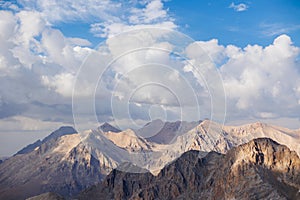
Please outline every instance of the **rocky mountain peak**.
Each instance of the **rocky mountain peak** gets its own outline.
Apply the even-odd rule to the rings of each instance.
[[[78,132],[72,127],[70,126],[63,126],[58,129],[54,131],[42,140],[37,140],[37,141],[33,143],[28,145],[16,153],[15,155],[21,154],[25,154],[30,152],[32,151],[43,144],[44,144],[51,140],[56,139],[65,135],[68,135],[73,134]]]
[[[106,122],[104,123],[100,126],[99,125],[98,130],[100,130],[104,132],[110,132],[108,131],[113,132],[117,133],[122,131],[121,130],[117,128]]]
[[[291,151],[289,148],[284,145],[280,145],[272,139],[268,138],[258,138],[232,149],[228,153],[229,156],[233,151],[235,155],[235,162],[238,166],[241,162],[246,162],[252,164],[261,165],[269,169],[270,169],[286,173],[296,170],[300,171],[300,162],[299,157],[295,151]],[[294,168],[290,167],[294,164]]]
[[[186,133],[196,127],[199,123],[200,122],[189,122],[183,121],[165,122],[158,120],[159,121],[154,121],[138,131],[138,133],[147,131],[150,132],[146,136],[147,141],[154,142],[160,144],[169,144],[174,142],[178,136],[182,135],[182,134]]]

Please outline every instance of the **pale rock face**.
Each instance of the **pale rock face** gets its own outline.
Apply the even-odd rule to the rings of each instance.
[[[154,174],[156,174],[167,164],[180,156],[185,152],[191,150],[197,150],[202,152],[217,151],[215,152],[225,153],[233,147],[247,142],[254,138],[265,137],[269,137],[282,144],[286,144],[293,150],[300,154],[299,147],[300,140],[298,136],[297,132],[290,130],[260,123],[256,123],[237,127],[233,126],[223,126],[217,123],[206,120],[202,122],[184,134],[178,135],[172,143],[164,144],[152,142],[137,135],[134,131],[129,129],[118,133],[109,131],[104,133],[95,131],[93,132],[99,136],[105,136],[106,139],[112,142],[115,146],[110,146],[110,149],[99,151],[105,152],[108,157],[112,158],[114,165],[117,165],[123,162],[131,162],[142,168],[147,169]],[[94,146],[95,149],[99,148],[100,144]],[[156,121],[153,126],[161,121]],[[152,126],[149,123],[147,127]],[[151,130],[147,129],[148,133]],[[205,155],[205,153],[200,155],[201,156]],[[111,156],[113,155],[120,155],[118,156]],[[112,170],[115,167],[111,167]]]
[[[108,169],[96,158],[92,155],[86,145],[83,144],[79,134],[73,134],[71,135],[65,135],[55,139],[52,139],[38,147],[34,150],[26,154],[19,154],[12,157],[0,165],[0,199],[22,199],[42,193],[50,191],[58,193],[65,196],[69,196],[74,194],[85,188],[98,182],[104,178],[106,174],[110,172],[112,167],[116,167],[116,163],[110,163]]]
[[[34,143],[30,144],[19,151],[15,154],[25,154],[30,152],[37,148],[43,144],[53,139],[56,139],[65,135],[70,135],[78,132],[72,127],[68,126],[65,126],[61,127],[53,132],[42,140],[38,140]]]
[[[257,123],[245,125],[243,126],[224,126],[223,129],[226,132],[230,135],[232,135],[234,139],[239,139],[244,143],[255,138],[268,137],[281,144],[287,145],[290,149],[296,151],[299,156],[300,154],[300,132],[296,130],[292,130],[285,128],[275,126],[261,123],[257,121]]]
[[[74,134],[72,135],[62,136],[58,141],[56,146],[55,147],[52,151],[51,153],[63,154],[64,155],[66,154],[75,147],[81,142],[81,139],[79,135],[78,134]],[[37,151],[39,149],[38,147]]]
[[[106,137],[110,140],[117,146],[125,149],[132,152],[144,151],[148,151],[151,150],[151,147],[149,143],[144,139],[137,136],[133,130],[128,129],[119,133],[115,133],[110,131],[104,133],[105,137]]]

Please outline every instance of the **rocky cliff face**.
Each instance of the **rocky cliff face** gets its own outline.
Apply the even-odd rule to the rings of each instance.
[[[110,199],[300,199],[300,160],[298,156],[294,151],[290,151],[286,146],[280,145],[269,138],[254,139],[248,143],[232,149],[225,155],[214,152],[208,153],[205,157],[199,158],[199,151],[189,151],[173,162],[167,165],[156,177],[149,173],[140,174],[126,173],[117,170],[113,170],[102,183],[87,190],[81,193],[79,199],[87,199],[91,198],[104,199],[107,197]]]

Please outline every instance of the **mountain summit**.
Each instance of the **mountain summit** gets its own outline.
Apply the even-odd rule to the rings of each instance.
[[[148,141],[160,144],[166,144],[173,143],[176,139],[179,136],[189,131],[199,125],[201,121],[197,122],[176,121],[174,122],[164,122],[161,120],[152,120],[154,121],[148,123],[143,127],[135,132],[139,135],[147,139]]]
[[[104,132],[110,132],[108,131],[113,132],[117,133],[122,131],[121,130],[117,128],[106,122],[104,123],[100,126],[99,125],[98,130],[100,130]]]
[[[77,133],[77,132],[73,127],[69,126],[63,126],[58,129],[54,131],[49,135],[42,140],[38,140],[35,142],[31,144],[30,144],[22,149],[15,154],[23,154],[28,153],[32,151],[36,148],[45,143],[51,140],[51,139],[55,139],[60,137],[66,135]]]

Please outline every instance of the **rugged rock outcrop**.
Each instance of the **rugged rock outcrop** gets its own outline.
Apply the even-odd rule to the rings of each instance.
[[[294,151],[290,151],[286,146],[280,145],[272,140],[267,138],[259,138],[232,149],[225,155],[215,152],[208,153],[205,157],[199,158],[199,151],[189,151],[173,162],[167,165],[156,177],[149,173],[136,174],[113,170],[101,184],[92,187],[82,192],[78,199],[166,199],[300,199],[300,160],[298,156]]]

